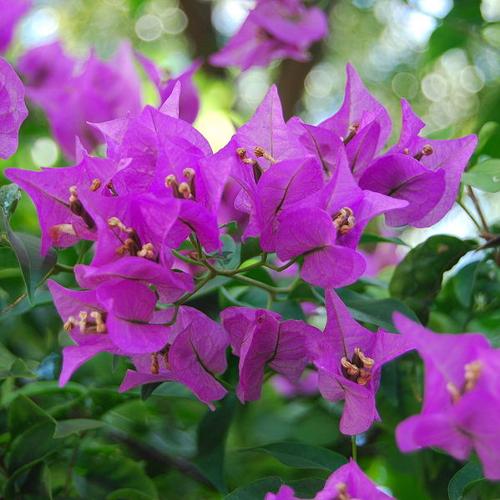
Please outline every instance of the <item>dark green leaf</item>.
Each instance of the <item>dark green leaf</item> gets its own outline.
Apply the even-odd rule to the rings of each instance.
[[[197,436],[198,452],[194,462],[200,470],[220,492],[226,492],[226,487],[224,477],[224,468],[225,448],[226,440],[236,407],[236,399],[233,394],[229,394],[215,411],[208,411],[198,426]]]
[[[401,263],[396,267],[390,283],[390,292],[393,297],[401,299],[415,312],[422,322],[426,324],[431,306],[440,290],[444,273],[453,267],[464,255],[475,247],[475,242],[470,240],[462,240],[453,236],[437,235],[431,237],[423,243],[419,245],[409,252]]]
[[[319,447],[297,442],[282,442],[278,443],[274,443],[249,449],[244,451],[261,451],[271,455],[284,464],[293,467],[307,469],[323,469],[331,472],[347,462],[345,457],[326,448]]]
[[[10,405],[8,416],[8,427],[12,440],[34,425],[41,422],[52,422],[55,428],[55,420],[46,412],[27,397],[23,395],[16,398]]]
[[[341,289],[337,291],[342,300],[348,307],[351,313],[356,320],[370,323],[390,331],[396,331],[395,327],[392,320],[393,313],[397,311],[418,322],[418,319],[413,311],[404,303],[399,300],[390,298],[386,299],[374,299],[348,289]]]
[[[294,489],[295,495],[300,498],[312,498],[324,487],[325,481],[324,479],[316,478],[307,478],[305,479],[288,481],[287,485]]]
[[[32,309],[36,307],[52,304],[53,300],[50,292],[42,287],[35,290],[33,301],[29,300],[26,292],[12,303],[4,307],[0,312],[0,322],[3,320],[24,314]]]
[[[35,378],[36,375],[23,359],[17,358],[11,363],[10,368],[4,369],[0,369],[0,380],[10,377],[17,378]]]
[[[117,446],[101,446],[93,445],[82,450],[78,455],[78,459],[74,470],[75,482],[80,498],[105,498],[109,495],[115,494],[114,498],[131,498],[127,496],[116,496],[118,490],[126,491],[137,490],[150,499],[158,499],[158,493],[152,480],[147,476],[139,462],[125,456]]]
[[[71,419],[67,420],[57,421],[55,431],[53,437],[57,439],[64,438],[73,434],[78,434],[85,431],[99,428],[106,424],[98,420],[90,419]]]
[[[220,226],[220,229],[224,229],[225,231],[224,232],[232,236],[238,233],[239,227],[238,223],[235,221],[230,221]]]
[[[490,159],[479,163],[463,174],[463,182],[484,191],[494,193],[500,191],[500,159]]]
[[[163,382],[155,382],[157,383],[153,383],[143,384],[141,387],[141,399],[144,401],[148,399],[153,393],[162,383]]]
[[[19,187],[15,184],[8,184],[0,187],[0,207],[2,223],[5,225],[7,225],[11,215],[13,214],[21,197],[21,193]],[[3,229],[5,230],[5,226]]]
[[[47,456],[58,448],[60,443],[52,439],[55,427],[55,422],[48,420],[44,420],[27,429],[14,440],[11,445],[7,463],[8,470],[12,473],[21,467],[32,463],[36,463],[41,458]]]
[[[281,478],[272,476],[258,480],[245,486],[240,487],[233,491],[225,497],[225,500],[253,500],[262,499],[269,492],[277,492],[282,484]]]
[[[152,497],[145,493],[136,489],[128,488],[121,488],[111,493],[106,496],[106,500],[151,500]]]
[[[361,236],[360,244],[365,244],[386,243],[390,243],[398,245],[406,246],[408,247],[409,245],[399,238],[395,237],[385,237],[377,234],[371,233],[363,233],[362,238]]]
[[[477,275],[482,262],[480,261],[476,261],[464,266],[452,279],[455,294],[460,304],[467,308],[470,308]]]
[[[450,500],[459,500],[463,499],[463,493],[469,484],[483,478],[483,475],[481,465],[475,462],[469,462],[453,475],[448,485],[448,496]]]
[[[24,466],[19,469],[10,477],[5,489],[5,499],[18,498],[33,500],[43,499],[52,500],[52,482],[51,473],[49,468],[42,458],[35,463]]]
[[[289,300],[282,302],[273,302],[271,310],[278,312],[284,319],[291,319],[304,320],[305,318],[304,313],[299,303],[291,300]]]
[[[9,242],[15,253],[22,271],[29,299],[33,301],[34,290],[46,279],[54,267],[57,261],[57,254],[51,248],[45,256],[41,256],[40,251],[40,239],[34,236],[22,233],[16,233],[10,230],[8,233]]]

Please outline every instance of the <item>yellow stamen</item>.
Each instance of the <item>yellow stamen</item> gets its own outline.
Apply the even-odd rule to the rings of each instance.
[[[263,147],[259,146],[258,146],[254,148],[254,154],[259,158],[263,158],[271,162],[272,163],[276,163],[276,161],[271,154],[266,151]]]
[[[183,176],[188,180],[190,180],[194,178],[195,176],[195,171],[193,168],[189,167],[183,170]]]
[[[151,365],[150,369],[151,373],[155,375],[159,374],[159,366],[158,353],[152,353],[151,356]]]
[[[155,258],[155,251],[154,247],[152,243],[147,243],[145,244],[144,244],[139,252],[137,252],[137,256],[146,258],[152,260]]]
[[[91,191],[94,192],[98,190],[101,186],[102,183],[100,179],[98,178],[94,178],[91,183],[90,188]]]
[[[70,316],[64,324],[63,327],[65,331],[71,331],[73,327],[77,324],[76,318],[74,316]]]
[[[192,198],[192,194],[191,189],[188,183],[184,182],[181,182],[178,187],[178,190],[185,199],[189,199]]]
[[[347,207],[343,207],[338,213],[333,216],[333,222],[335,226],[341,235],[347,234],[356,224],[356,220],[353,212],[351,208]]]
[[[90,317],[95,320],[96,328],[96,332],[99,333],[105,333],[107,330],[106,325],[103,319],[101,312],[97,311],[93,311],[90,313]]]

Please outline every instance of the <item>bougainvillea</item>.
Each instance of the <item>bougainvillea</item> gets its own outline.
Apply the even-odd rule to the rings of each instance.
[[[401,132],[396,144],[390,144],[392,124],[388,110],[370,94],[352,65],[348,64],[344,99],[338,111],[315,126],[296,116],[285,120],[277,87],[272,85],[251,118],[237,128],[227,145],[216,152],[194,124],[200,103],[192,78],[203,62],[197,61],[179,76],[168,79],[154,63],[124,42],[110,61],[102,61],[93,51],[84,62],[66,54],[59,41],[27,51],[16,64],[24,85],[11,65],[0,59],[0,157],[9,158],[17,149],[19,129],[27,114],[23,94],[44,110],[54,136],[72,165],[34,170],[7,168],[4,175],[28,193],[38,213],[41,231],[40,254],[49,260],[56,249],[86,248],[74,265],[58,264],[42,278],[69,272],[72,281],[49,279],[47,285],[67,336],[59,382],[63,388],[81,367],[103,352],[127,364],[119,392],[173,382],[181,385],[213,411],[233,392],[243,405],[260,400],[268,378],[287,398],[300,394],[315,395],[337,411],[340,433],[352,437],[352,459],[333,471],[314,499],[392,498],[367,477],[356,462],[356,438],[380,423],[376,396],[394,359],[404,355],[415,365],[419,355],[425,368],[422,412],[398,423],[394,438],[403,453],[434,446],[462,461],[475,451],[488,479],[500,480],[500,355],[483,334],[437,334],[413,320],[426,318],[425,304],[393,314],[395,306],[375,331],[370,321],[373,311],[349,309],[349,294],[357,291],[339,289],[363,281],[373,285],[375,269],[401,260],[391,246],[400,242],[389,229],[375,241],[386,244],[387,256],[382,264],[359,248],[366,229],[380,215],[389,227],[430,227],[442,220],[455,204],[463,173],[478,143],[475,134],[453,139],[429,139],[420,134],[425,125],[403,98]],[[278,57],[306,61],[309,47],[327,35],[326,13],[296,0],[259,0],[236,35],[209,60],[216,66],[265,66]],[[160,95],[159,104],[142,106],[138,62]],[[211,287],[220,288],[223,307],[204,311],[196,301]],[[232,295],[223,287],[230,281],[260,295],[252,303]],[[282,485],[266,494],[266,500],[298,500],[293,486]],[[461,255],[448,257],[449,247],[443,243],[436,251],[452,261]],[[0,51],[10,36],[10,26],[0,41]],[[240,253],[252,245],[252,253],[243,259]],[[412,374],[414,385],[420,384],[417,369]],[[327,325],[314,319],[321,314]]]

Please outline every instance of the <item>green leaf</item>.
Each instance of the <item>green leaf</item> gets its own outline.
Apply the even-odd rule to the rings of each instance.
[[[360,244],[367,244],[386,243],[390,243],[404,246],[409,247],[409,245],[399,238],[395,237],[386,237],[373,233],[363,233],[361,237]]]
[[[150,383],[141,385],[141,399],[144,401],[148,399],[153,393],[162,383],[163,382],[156,382],[154,383]]]
[[[324,486],[326,480],[319,478],[306,478],[304,479],[288,481],[286,482],[290,487],[294,489],[295,495],[300,498],[313,498]]]
[[[14,212],[21,197],[21,192],[19,188],[16,184],[8,184],[0,187],[0,209],[2,217],[2,224],[7,224],[11,216]]]
[[[478,144],[476,148],[475,155],[480,154],[486,145],[489,141],[494,135],[497,131],[499,127],[499,123],[489,121],[484,124],[481,128],[478,133]]]
[[[47,420],[45,420],[29,428],[15,439],[11,445],[7,463],[9,472],[12,473],[19,468],[28,464],[36,463],[41,458],[49,455],[60,446],[60,442],[52,440],[55,427],[55,423]]]
[[[231,270],[235,269],[239,266],[241,259],[241,244],[235,242],[233,238],[228,234],[223,234],[221,238],[223,245],[221,252],[214,255],[216,261],[215,268],[222,270]]]
[[[130,488],[121,488],[111,493],[106,496],[106,500],[151,500],[151,496],[143,492],[136,489]]]
[[[139,462],[124,455],[117,446],[104,446],[92,445],[80,451],[74,471],[74,483],[77,489],[79,498],[107,498],[110,494],[113,499],[131,498],[127,496],[119,496],[118,489],[127,492],[131,490],[139,491],[149,499],[158,499],[158,493],[154,483],[148,476]]]
[[[197,444],[198,452],[194,462],[207,479],[223,494],[227,491],[224,478],[224,468],[225,448],[226,440],[236,407],[236,399],[234,394],[229,394],[215,411],[208,410],[205,416],[201,421],[198,427],[197,436]]]
[[[464,255],[475,247],[475,242],[470,240],[462,240],[453,236],[437,235],[430,238],[410,251],[394,271],[389,288],[391,296],[402,300],[415,312],[422,322],[426,324],[432,304],[440,290],[444,273],[453,267]]]
[[[383,299],[374,299],[348,289],[339,289],[337,291],[343,302],[346,304],[354,318],[358,321],[370,323],[389,331],[395,332],[396,330],[392,319],[393,313],[397,311],[418,322],[418,319],[414,312],[403,302],[399,300],[391,298]]]
[[[295,301],[291,300],[280,302],[273,302],[271,309],[276,312],[277,312],[285,319],[291,319],[304,320],[305,316],[303,311],[299,303]]]
[[[67,420],[57,421],[53,437],[57,439],[64,438],[69,436],[73,434],[78,434],[85,431],[99,428],[105,425],[105,423],[101,421],[93,419],[71,419]]]
[[[476,279],[482,263],[482,261],[476,261],[464,266],[452,279],[454,291],[457,298],[461,305],[467,308],[471,306],[473,294],[476,282]]]
[[[500,191],[500,159],[490,159],[479,163],[463,174],[463,182],[484,191],[494,193]]]
[[[464,498],[463,494],[468,485],[478,480],[483,479],[482,466],[475,462],[469,462],[453,475],[448,485],[448,496],[450,500],[460,500]]]
[[[52,304],[53,300],[49,291],[43,287],[41,287],[35,290],[33,301],[29,300],[26,292],[15,300],[14,302],[4,307],[0,312],[0,322],[9,318],[22,315],[36,307]]]
[[[36,378],[36,374],[30,368],[27,364],[25,360],[16,357],[8,369],[0,369],[0,380],[2,380],[10,377],[15,378]]]
[[[38,423],[45,421],[49,421],[53,423],[55,428],[55,420],[46,412],[27,397],[23,395],[19,396],[10,404],[8,416],[8,429],[13,439],[23,433],[27,429]]]
[[[20,498],[20,493],[22,493],[27,482],[30,487],[29,483],[30,479],[30,469],[34,469],[41,466],[45,468],[43,461],[50,456],[51,452],[44,455],[30,463],[25,464],[10,475],[8,480],[5,484],[4,491],[4,496],[6,500],[15,499]],[[38,497],[51,499],[52,495],[48,491],[41,497],[39,494]],[[47,482],[47,477],[41,479],[46,484],[42,484],[42,489],[45,485],[46,489],[51,486]]]
[[[243,451],[260,451],[269,454],[284,464],[293,467],[307,469],[323,469],[331,472],[348,462],[345,457],[326,448],[319,447],[297,442],[279,442],[248,449]]]
[[[12,439],[6,462],[10,474],[16,476],[19,469],[27,470],[39,463],[43,459],[53,453],[59,447],[60,443],[52,439],[56,424],[55,420],[41,408],[28,398],[22,395],[16,398],[10,406],[8,416],[8,428]],[[10,487],[14,488],[16,484],[12,483]]]
[[[29,300],[33,302],[35,289],[45,281],[54,267],[57,261],[57,253],[51,248],[45,256],[41,256],[40,251],[40,239],[32,235],[14,232],[9,228],[7,234],[8,239],[11,246],[15,253],[21,269]]]
[[[14,184],[0,187],[0,228],[5,234],[7,240],[10,246],[13,250],[20,266],[28,295],[28,298],[32,301],[35,289],[43,282],[56,264],[57,258],[55,251],[51,249],[43,258],[40,254],[40,239],[32,235],[14,232],[10,227],[10,218],[15,209],[20,198],[20,192],[18,187]]]
[[[264,478],[251,483],[245,486],[240,487],[224,497],[224,500],[251,500],[262,499],[269,492],[277,492],[283,483],[279,477],[272,476],[270,477]]]

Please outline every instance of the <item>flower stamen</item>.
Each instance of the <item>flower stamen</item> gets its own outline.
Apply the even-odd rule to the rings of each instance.
[[[154,260],[155,258],[155,249],[153,244],[151,243],[147,243],[141,246],[143,247],[137,252],[137,256],[145,258],[150,260]]]
[[[158,353],[156,352],[151,354],[151,364],[150,368],[151,374],[156,375],[160,374],[159,373],[160,368],[159,365]]]
[[[262,147],[258,146],[254,148],[254,153],[257,158],[263,158],[271,162],[271,163],[275,163],[277,162],[272,155],[268,152]]]
[[[98,190],[101,186],[102,185],[102,181],[98,178],[94,178],[91,183],[90,188],[89,186],[90,191],[94,192]]]
[[[344,145],[347,145],[355,136],[359,130],[360,126],[360,124],[356,122],[355,122],[349,126],[348,130],[348,134],[343,140]]]
[[[446,388],[449,393],[450,393],[453,403],[457,403],[465,393],[472,391],[475,388],[480,377],[482,372],[483,366],[481,361],[478,360],[465,364],[464,369],[464,382],[461,389],[455,383],[451,382],[447,383]]]
[[[252,169],[255,182],[258,183],[258,182],[263,174],[263,169],[256,160],[248,157],[247,154],[246,149],[242,148],[237,148],[236,152],[243,163],[247,164],[252,166]]]
[[[69,207],[71,212],[81,218],[82,218],[88,229],[93,230],[96,226],[95,222],[88,212],[87,212],[82,203],[78,197],[77,190],[77,186],[71,186],[69,189],[70,196],[69,197]]]
[[[371,379],[371,369],[373,368],[375,361],[371,358],[365,355],[359,347],[355,347],[351,361],[345,356],[341,358],[341,364],[342,372],[346,378],[359,384],[360,385],[366,385]]]
[[[420,160],[421,160],[423,156],[428,156],[432,154],[433,153],[433,149],[431,145],[427,144],[422,147],[421,151],[420,151],[414,155],[414,158],[419,161]]]
[[[347,207],[343,207],[334,215],[332,219],[335,226],[341,235],[347,234],[356,224],[356,220],[353,212],[351,208]]]
[[[342,482],[340,482],[335,485],[335,487],[337,491],[337,495],[334,500],[351,500],[351,497],[348,492],[346,483]]]

